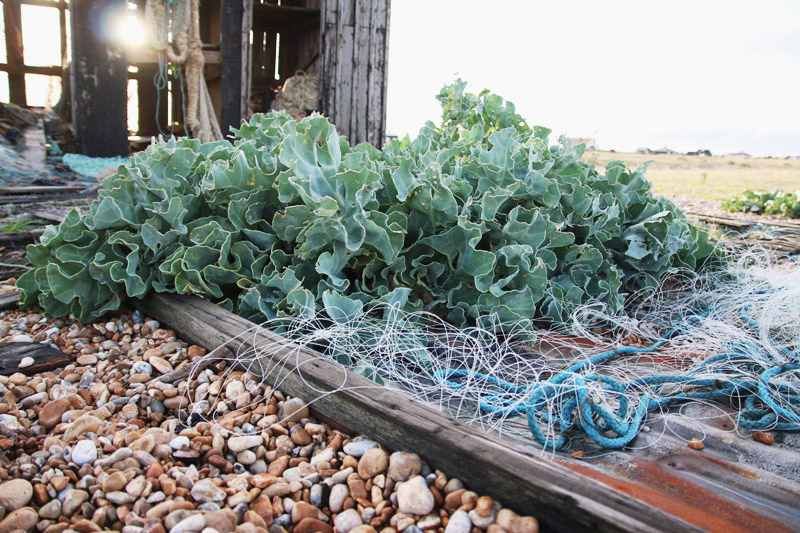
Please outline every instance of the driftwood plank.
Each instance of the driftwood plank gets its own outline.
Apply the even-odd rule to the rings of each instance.
[[[15,291],[7,294],[0,295],[0,311],[17,308],[19,300],[19,291]]]
[[[71,208],[51,208],[47,209],[41,209],[33,210],[32,214],[37,217],[46,220],[58,223],[62,222],[71,209]]]
[[[61,351],[44,344],[24,342],[13,342],[5,344],[0,344],[0,375],[10,375],[19,372],[29,375],[52,370],[65,366],[71,362],[71,357]],[[35,361],[33,365],[23,368],[19,368],[19,363],[26,357],[32,357]]]
[[[86,188],[83,186],[20,186],[18,187],[0,187],[0,194],[20,194],[24,195],[29,194],[44,194],[55,193],[80,192]]]
[[[284,392],[307,399],[316,399],[312,406],[320,414],[356,431],[372,436],[394,449],[413,450],[426,460],[521,513],[535,515],[547,531],[698,531],[689,524],[660,510],[571,471],[560,464],[543,459],[528,451],[501,441],[386,387],[382,387],[308,351],[295,349],[283,338],[198,297],[153,294],[134,304],[144,312],[165,323],[198,344],[209,346],[227,345],[231,350],[248,349],[255,345],[272,347],[264,356],[271,364],[285,366],[280,376],[280,388]],[[334,395],[323,393],[338,390]]]
[[[0,232],[0,243],[20,243],[31,242],[43,234],[43,229],[36,229],[32,231]]]
[[[97,196],[97,191],[87,191],[85,192],[69,192],[50,194],[37,194],[15,195],[0,195],[0,204],[33,203],[42,203],[56,201],[78,199],[82,199],[91,200]]]

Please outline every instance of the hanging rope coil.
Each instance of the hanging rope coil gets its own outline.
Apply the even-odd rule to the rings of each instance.
[[[205,63],[200,36],[199,11],[199,0],[148,0],[145,9],[145,17],[151,44],[158,51],[160,68],[154,81],[156,88],[159,92],[167,86],[166,63],[174,65],[178,74],[185,67],[186,79],[186,93],[183,99],[185,121],[189,134],[203,142],[221,140],[223,136],[215,115],[212,102],[203,73]],[[177,78],[183,92],[183,79],[180,73]],[[160,97],[157,106],[157,118],[160,101]]]

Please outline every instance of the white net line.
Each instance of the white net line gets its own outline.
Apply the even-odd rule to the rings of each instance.
[[[623,383],[643,377],[678,376],[725,381],[759,379],[759,366],[796,362],[800,341],[800,266],[789,263],[779,264],[763,253],[749,252],[724,271],[674,276],[649,295],[636,295],[640,305],[628,315],[607,313],[600,305],[589,305],[576,312],[571,322],[549,331],[538,330],[536,339],[528,329],[484,321],[489,326],[460,329],[427,312],[404,312],[379,304],[366,313],[343,323],[320,315],[309,318],[277,318],[261,325],[282,335],[268,342],[253,337],[254,348],[235,354],[221,377],[223,392],[235,368],[248,372],[238,379],[247,384],[248,394],[237,399],[225,399],[224,394],[195,396],[195,416],[212,421],[267,400],[292,372],[305,381],[304,399],[311,404],[325,396],[353,388],[343,370],[338,388],[321,391],[305,378],[300,354],[310,350],[353,371],[378,380],[407,396],[426,403],[471,424],[539,449],[545,449],[532,438],[523,407],[531,391],[575,363],[584,365],[543,400],[555,413],[583,386],[592,402],[612,412],[626,401],[632,413],[645,397],[656,400],[697,391],[694,383],[634,384],[622,392],[610,390],[599,382],[580,382],[583,378],[598,373]],[[670,338],[658,352],[620,356],[594,365],[588,358],[619,344],[650,345],[672,327],[683,322],[686,327]],[[690,401],[715,407],[721,416],[736,422],[728,399],[711,400],[701,398]],[[647,419],[683,417],[684,408],[679,404],[652,409]],[[790,371],[772,383],[800,395],[800,374]],[[540,430],[553,440],[562,433],[557,419],[538,419]],[[777,405],[800,417],[799,408],[776,394]],[[707,315],[686,319],[688,310],[706,308]],[[705,358],[735,351],[735,356],[718,358],[713,364],[704,363]],[[584,437],[580,432],[566,432],[567,440]],[[755,328],[742,318],[742,310],[759,326]],[[462,373],[456,381],[449,378],[453,370]]]

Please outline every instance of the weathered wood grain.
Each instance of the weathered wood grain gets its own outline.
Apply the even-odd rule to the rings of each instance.
[[[387,36],[389,9],[389,0],[326,0],[322,9],[321,42],[320,109],[338,129],[353,144],[367,141],[378,147],[382,146],[385,130],[385,111],[388,43]]]
[[[0,187],[0,194],[19,194],[24,195],[29,194],[50,193],[73,192],[80,192],[85,189],[85,186],[20,186],[18,187]]]
[[[71,362],[71,357],[66,354],[47,345],[27,342],[13,342],[0,345],[0,375],[10,375],[19,372],[29,375],[52,370],[65,366]],[[35,361],[33,365],[23,368],[19,368],[19,363],[26,357],[32,357]]]
[[[354,58],[354,26],[353,22],[355,17],[354,4],[355,0],[338,0],[339,10],[337,24],[336,62],[334,76],[337,94],[336,99],[337,116],[334,123],[339,133],[347,137],[353,145],[358,142],[351,128],[353,88]]]
[[[32,242],[44,232],[41,228],[37,230],[29,231],[0,232],[0,243],[23,243]]]
[[[17,308],[19,304],[19,291],[14,291],[8,294],[0,295],[0,311],[2,311]]]
[[[354,41],[352,76],[353,84],[350,129],[352,135],[361,142],[368,140],[368,101],[369,95],[372,91],[368,77],[370,53],[370,31],[371,17],[370,2],[366,0],[355,0]]]
[[[388,78],[388,63],[390,3],[379,1],[371,3],[370,52],[368,78],[369,95],[366,110],[368,123],[367,127],[368,133],[367,142],[378,147],[383,146],[385,133],[386,105]]]
[[[166,324],[198,344],[209,346],[227,345],[231,350],[270,346],[263,354],[263,361],[280,369],[280,389],[286,393],[314,401],[312,407],[322,415],[356,431],[372,436],[393,449],[413,450],[432,464],[520,512],[537,516],[546,531],[697,531],[692,526],[657,509],[573,472],[561,465],[538,457],[533,453],[501,441],[386,387],[382,387],[308,351],[296,348],[281,337],[197,297],[155,294],[135,303],[142,311]],[[266,376],[267,382],[276,376]],[[335,394],[323,394],[335,390]]]
[[[336,0],[325,0],[321,12],[322,16],[321,25],[321,54],[320,77],[320,110],[331,122],[335,123],[338,116],[336,104],[337,93],[335,80],[336,64],[336,46],[338,35],[337,31],[338,25],[338,4]]]

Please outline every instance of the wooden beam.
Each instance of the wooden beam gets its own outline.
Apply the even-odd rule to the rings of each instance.
[[[209,347],[225,345],[233,351],[258,347],[262,355],[262,368],[270,368],[280,376],[266,375],[267,383],[279,378],[281,391],[314,402],[313,407],[317,412],[345,426],[377,439],[392,449],[416,451],[426,461],[521,513],[534,514],[546,531],[698,531],[690,525],[664,512],[574,472],[564,466],[466,425],[429,406],[413,400],[387,387],[381,387],[310,351],[294,346],[281,337],[198,297],[153,294],[135,303],[143,312],[166,324],[195,343]]]
[[[73,123],[78,141],[79,153],[94,157],[126,156],[130,152],[127,137],[127,63],[124,45],[114,40],[117,33],[103,22],[127,16],[127,0],[71,0],[70,5],[71,36],[80,38],[71,39],[72,54],[71,77]]]
[[[33,74],[38,74],[52,76],[62,76],[62,68],[59,66],[28,66],[5,63],[0,63],[0,71],[5,71],[12,75],[22,75],[24,80],[24,74],[28,73]]]
[[[19,291],[13,291],[13,292],[1,295],[0,296],[0,311],[6,311],[4,310],[14,309],[18,307],[19,297]]]
[[[231,127],[239,128],[242,120],[247,118],[249,114],[250,79],[251,73],[250,34],[252,23],[252,6],[253,0],[221,0],[221,42],[220,46],[222,67],[221,71],[222,85],[222,106],[221,113],[222,121],[220,125],[223,135],[228,136]]]
[[[32,242],[43,234],[43,229],[37,229],[39,230],[27,231],[0,232],[0,243],[21,243]]]
[[[24,65],[24,55],[21,22],[21,7],[18,0],[3,0],[4,25],[6,44],[6,53],[8,65],[10,103],[22,106],[27,106],[25,76],[21,69]]]
[[[0,345],[0,375],[7,376],[19,372],[30,375],[53,370],[70,364],[73,358],[61,351],[44,344],[28,342],[14,342]],[[23,368],[19,368],[19,364],[25,357],[32,357],[34,361],[33,365]]]
[[[338,112],[336,104],[337,98],[335,78],[336,66],[336,46],[338,35],[338,7],[337,0],[323,0],[321,27],[321,46],[319,106],[320,111],[333,123],[337,122]]]
[[[87,201],[97,197],[97,191],[88,191],[86,192],[80,192],[70,193],[70,192],[55,194],[39,194],[17,195],[0,195],[0,205],[6,204],[29,203],[50,203],[53,201],[75,199],[86,199]]]

